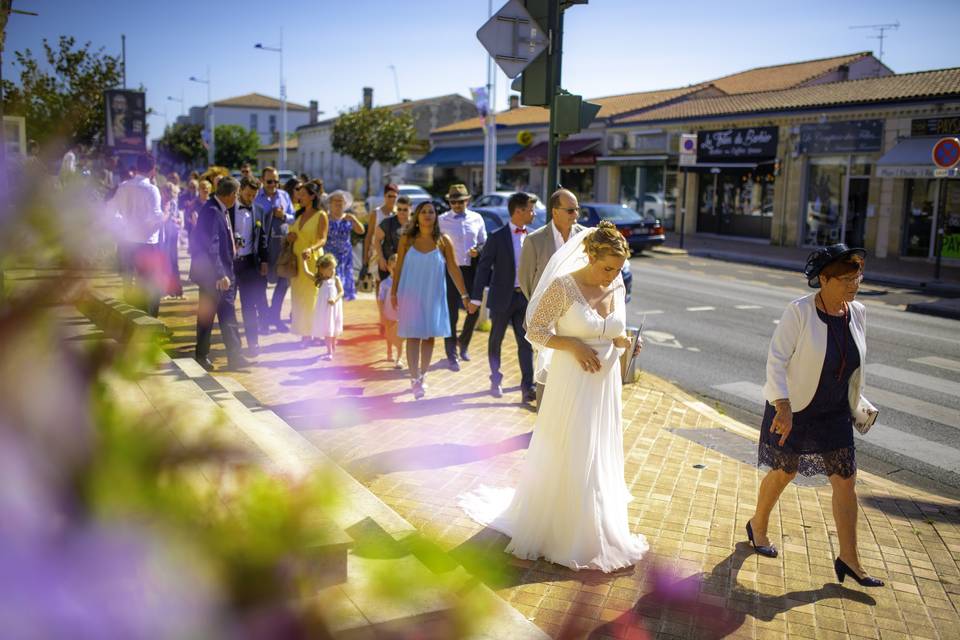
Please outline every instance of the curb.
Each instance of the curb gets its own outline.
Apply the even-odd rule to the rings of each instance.
[[[161,321],[148,315],[144,312],[110,296],[91,290],[85,290],[75,304],[78,310],[86,316],[109,336],[121,342],[148,342],[158,339],[162,342],[168,341],[172,335],[170,329]]]
[[[906,306],[905,310],[909,312],[943,318],[956,320],[960,320],[960,304],[953,305],[936,303],[911,303]]]

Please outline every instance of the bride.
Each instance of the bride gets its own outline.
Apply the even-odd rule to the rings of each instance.
[[[497,489],[484,486],[459,498],[460,505],[471,518],[511,536],[506,551],[523,559],[543,558],[574,569],[593,569],[609,572],[635,564],[649,548],[643,535],[630,533],[626,505],[632,498],[625,484],[621,412],[621,377],[618,357],[631,343],[626,336],[625,289],[619,273],[630,252],[627,243],[613,224],[606,221],[573,237],[551,258],[530,301],[526,314],[527,337],[538,350],[536,378],[542,383],[548,368],[550,372],[517,489]]]

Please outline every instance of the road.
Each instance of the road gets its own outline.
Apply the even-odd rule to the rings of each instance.
[[[671,381],[747,424],[759,429],[763,406],[761,388],[764,382],[766,355],[771,335],[788,301],[810,292],[800,275],[780,270],[677,255],[646,254],[631,259],[634,281],[628,321],[637,327],[644,320],[645,348],[641,356],[642,368]],[[960,322],[905,312],[903,305],[927,298],[911,291],[864,285],[858,298],[867,305],[867,396],[881,411],[878,423],[864,438],[857,434],[858,466],[905,483],[960,496]]]

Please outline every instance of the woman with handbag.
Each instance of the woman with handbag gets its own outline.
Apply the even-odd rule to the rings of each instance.
[[[862,396],[864,386],[865,328],[865,306],[854,300],[863,277],[864,251],[837,244],[811,252],[803,272],[810,287],[820,291],[790,302],[777,326],[768,351],[765,413],[760,432],[759,465],[771,468],[760,484],[755,514],[746,525],[747,537],[758,554],[775,558],[779,553],[767,538],[769,517],[782,491],[798,472],[806,476],[826,474],[832,486],[832,503],[840,549],[834,564],[838,582],[849,576],[862,586],[879,587],[885,583],[866,574],[859,561],[856,532],[858,509],[855,487],[856,469],[853,428],[866,432],[877,413]]]
[[[291,226],[278,263],[278,274],[282,264],[286,265],[291,256],[299,259],[292,262],[294,266],[300,261],[313,261],[323,253],[323,248],[327,241],[328,224],[327,215],[321,208],[319,187],[313,183],[304,183],[294,193],[294,199],[302,208],[302,213]],[[292,313],[292,331],[301,337],[304,347],[313,341],[313,318],[317,297],[317,289],[313,278],[301,268],[287,266],[291,270],[296,268],[296,273],[290,276],[290,282]]]

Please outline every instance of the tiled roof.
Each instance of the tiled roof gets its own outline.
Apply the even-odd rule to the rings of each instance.
[[[638,93],[623,94],[598,98],[590,98],[587,100],[602,105],[597,118],[607,118],[661,104],[704,89],[704,84],[682,88]],[[497,113],[496,120],[498,126],[512,127],[528,125],[545,125],[549,123],[549,111],[542,107],[522,107]],[[432,133],[448,133],[473,130],[481,128],[483,123],[481,118],[475,117],[435,129]]]
[[[252,93],[244,95],[215,101],[215,106],[228,107],[256,108],[271,109],[280,109],[282,104],[279,99],[257,93]],[[309,111],[309,107],[287,101],[287,109],[290,111]]]
[[[783,89],[795,87],[835,70],[842,65],[846,65],[865,57],[872,55],[870,51],[841,56],[786,64],[761,67],[729,75],[709,82],[725,93],[732,94]]]
[[[459,94],[447,94],[445,95],[385,105],[374,105],[375,108],[386,108],[395,111],[399,111],[409,109],[420,106],[438,103],[449,100],[454,100],[458,99],[467,102],[471,102],[466,98]],[[309,123],[298,127],[296,131],[303,131],[326,126],[332,124],[339,118],[339,114],[314,123]]]
[[[854,104],[866,104],[951,96],[960,97],[960,68],[945,69],[817,85],[777,91],[769,91],[684,101],[660,107],[622,119],[621,123],[677,120],[762,112],[793,110]]]

